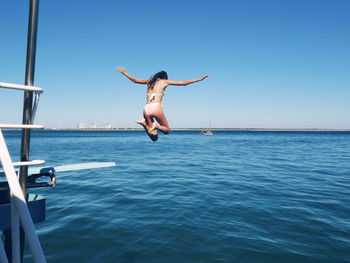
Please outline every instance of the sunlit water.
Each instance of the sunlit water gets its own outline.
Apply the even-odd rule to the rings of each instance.
[[[57,188],[29,189],[34,193],[46,195],[46,222],[35,225],[48,262],[66,263],[85,262],[120,262],[124,263],[181,262],[201,263],[214,262],[350,262],[350,133],[334,132],[215,132],[213,136],[205,136],[195,132],[174,132],[167,136],[160,135],[158,143],[151,142],[143,132],[34,131],[31,143],[31,159],[45,159],[49,165],[102,161],[116,161],[117,167],[59,173]],[[5,134],[14,159],[18,159],[20,133],[7,131]],[[31,262],[30,253],[26,251],[25,262]]]

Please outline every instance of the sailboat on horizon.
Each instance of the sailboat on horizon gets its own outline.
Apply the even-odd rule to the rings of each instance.
[[[201,132],[202,135],[213,135],[213,132],[211,130],[211,123],[209,120],[209,128],[202,131]]]

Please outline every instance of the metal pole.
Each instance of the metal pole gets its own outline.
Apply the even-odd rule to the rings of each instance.
[[[32,86],[34,85],[35,64],[36,52],[37,32],[38,16],[39,0],[30,0],[29,18],[28,27],[27,50],[26,62],[26,66],[25,85]],[[23,113],[22,124],[31,124],[32,119],[33,91],[24,91],[24,96]],[[30,139],[31,129],[22,129],[21,152],[20,161],[29,161]],[[19,181],[23,192],[26,197],[26,179],[28,172],[28,166],[24,166],[20,168],[19,177]]]
[[[28,24],[27,47],[26,62],[25,85],[30,86],[34,85],[35,66],[36,50],[37,36],[37,32],[39,0],[30,0],[29,17]],[[24,91],[23,115],[22,120],[22,124],[31,124],[32,120],[33,91]],[[20,161],[28,161],[29,159],[31,129],[22,129],[21,146]],[[21,166],[19,172],[19,183],[25,199],[26,199],[26,184],[28,172],[28,166]],[[20,241],[21,253],[20,257],[22,263],[23,260],[23,255],[25,235],[23,230],[20,227]],[[21,223],[23,224],[23,220]]]

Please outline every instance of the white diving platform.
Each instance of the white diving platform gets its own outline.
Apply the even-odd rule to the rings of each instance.
[[[31,174],[35,174],[44,172],[50,170],[50,169],[55,172],[65,172],[81,170],[90,169],[102,168],[109,167],[115,167],[117,163],[113,162],[90,162],[86,163],[82,163],[72,164],[62,165],[53,167],[47,166],[49,167],[35,167],[29,168],[28,173]]]

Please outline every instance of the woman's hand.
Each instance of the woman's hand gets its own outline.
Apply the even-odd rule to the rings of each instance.
[[[200,79],[203,80],[206,78],[212,76],[209,74],[204,76]]]
[[[126,72],[125,68],[121,67],[117,67],[117,69],[120,73],[124,74]]]
[[[149,81],[149,79],[144,80],[138,79],[134,77],[128,73],[126,72],[125,68],[121,67],[117,67],[116,69],[130,80],[134,82],[134,83],[143,84],[147,84]]]

